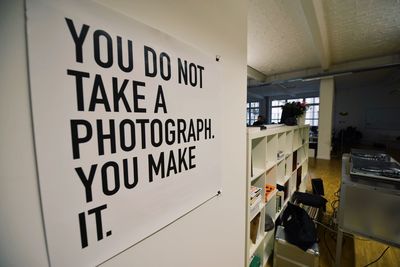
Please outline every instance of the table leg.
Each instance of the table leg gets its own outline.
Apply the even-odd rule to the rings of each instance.
[[[338,229],[337,237],[336,250],[336,254],[335,265],[336,267],[340,267],[341,260],[342,248],[343,231],[339,228]]]

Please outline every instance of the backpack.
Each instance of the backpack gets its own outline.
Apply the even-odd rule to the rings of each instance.
[[[294,204],[288,202],[288,205],[284,211],[282,217],[282,223],[284,227],[286,239],[289,243],[293,244],[305,251],[313,245],[317,240],[317,235],[316,228],[314,223],[305,210]]]

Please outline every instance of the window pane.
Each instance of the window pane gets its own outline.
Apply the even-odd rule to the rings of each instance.
[[[250,103],[247,103],[247,108],[251,107],[250,106]]]
[[[306,119],[312,119],[313,117],[313,108],[312,110],[310,106],[306,112]]]
[[[254,107],[259,107],[259,102],[254,102]]]
[[[280,113],[278,112],[282,109],[280,107],[276,107],[271,109],[272,113]]]
[[[278,106],[279,105],[279,101],[275,100],[273,102],[272,100],[271,106]]]
[[[314,102],[314,98],[306,98],[305,101],[307,104],[313,104]]]
[[[285,105],[286,101],[287,100],[279,100],[278,103],[279,101],[279,106],[281,106]]]
[[[314,103],[319,103],[319,97],[315,97],[314,99]]]

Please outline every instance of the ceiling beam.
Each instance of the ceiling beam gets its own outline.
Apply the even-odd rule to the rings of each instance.
[[[261,82],[265,82],[267,78],[268,77],[264,74],[253,68],[249,66],[247,66],[247,77],[255,80]]]
[[[248,98],[259,99],[261,100],[265,98],[261,95],[254,93],[253,93],[249,91],[247,91],[247,96]]]
[[[386,56],[366,59],[347,62],[333,65],[329,68],[329,72],[340,72],[355,71],[366,68],[381,67],[389,65],[394,65],[400,63],[400,54],[396,54],[394,55]],[[305,77],[311,76],[315,76],[324,74],[324,71],[320,68],[311,68],[313,69],[308,69],[285,73],[268,76],[264,83],[278,83],[290,80],[294,80],[298,79],[300,80]]]
[[[331,62],[329,41],[326,21],[325,18],[323,3],[325,1],[317,0],[301,0],[301,4],[312,38],[312,39],[320,60],[321,68],[325,70],[329,69]]]

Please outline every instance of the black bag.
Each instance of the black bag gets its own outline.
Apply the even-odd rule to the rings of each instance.
[[[305,251],[313,245],[317,240],[317,235],[316,228],[312,220],[309,216],[305,210],[294,204],[288,203],[288,205],[284,211],[282,217],[282,222],[285,230],[286,240],[290,243],[295,245]]]

